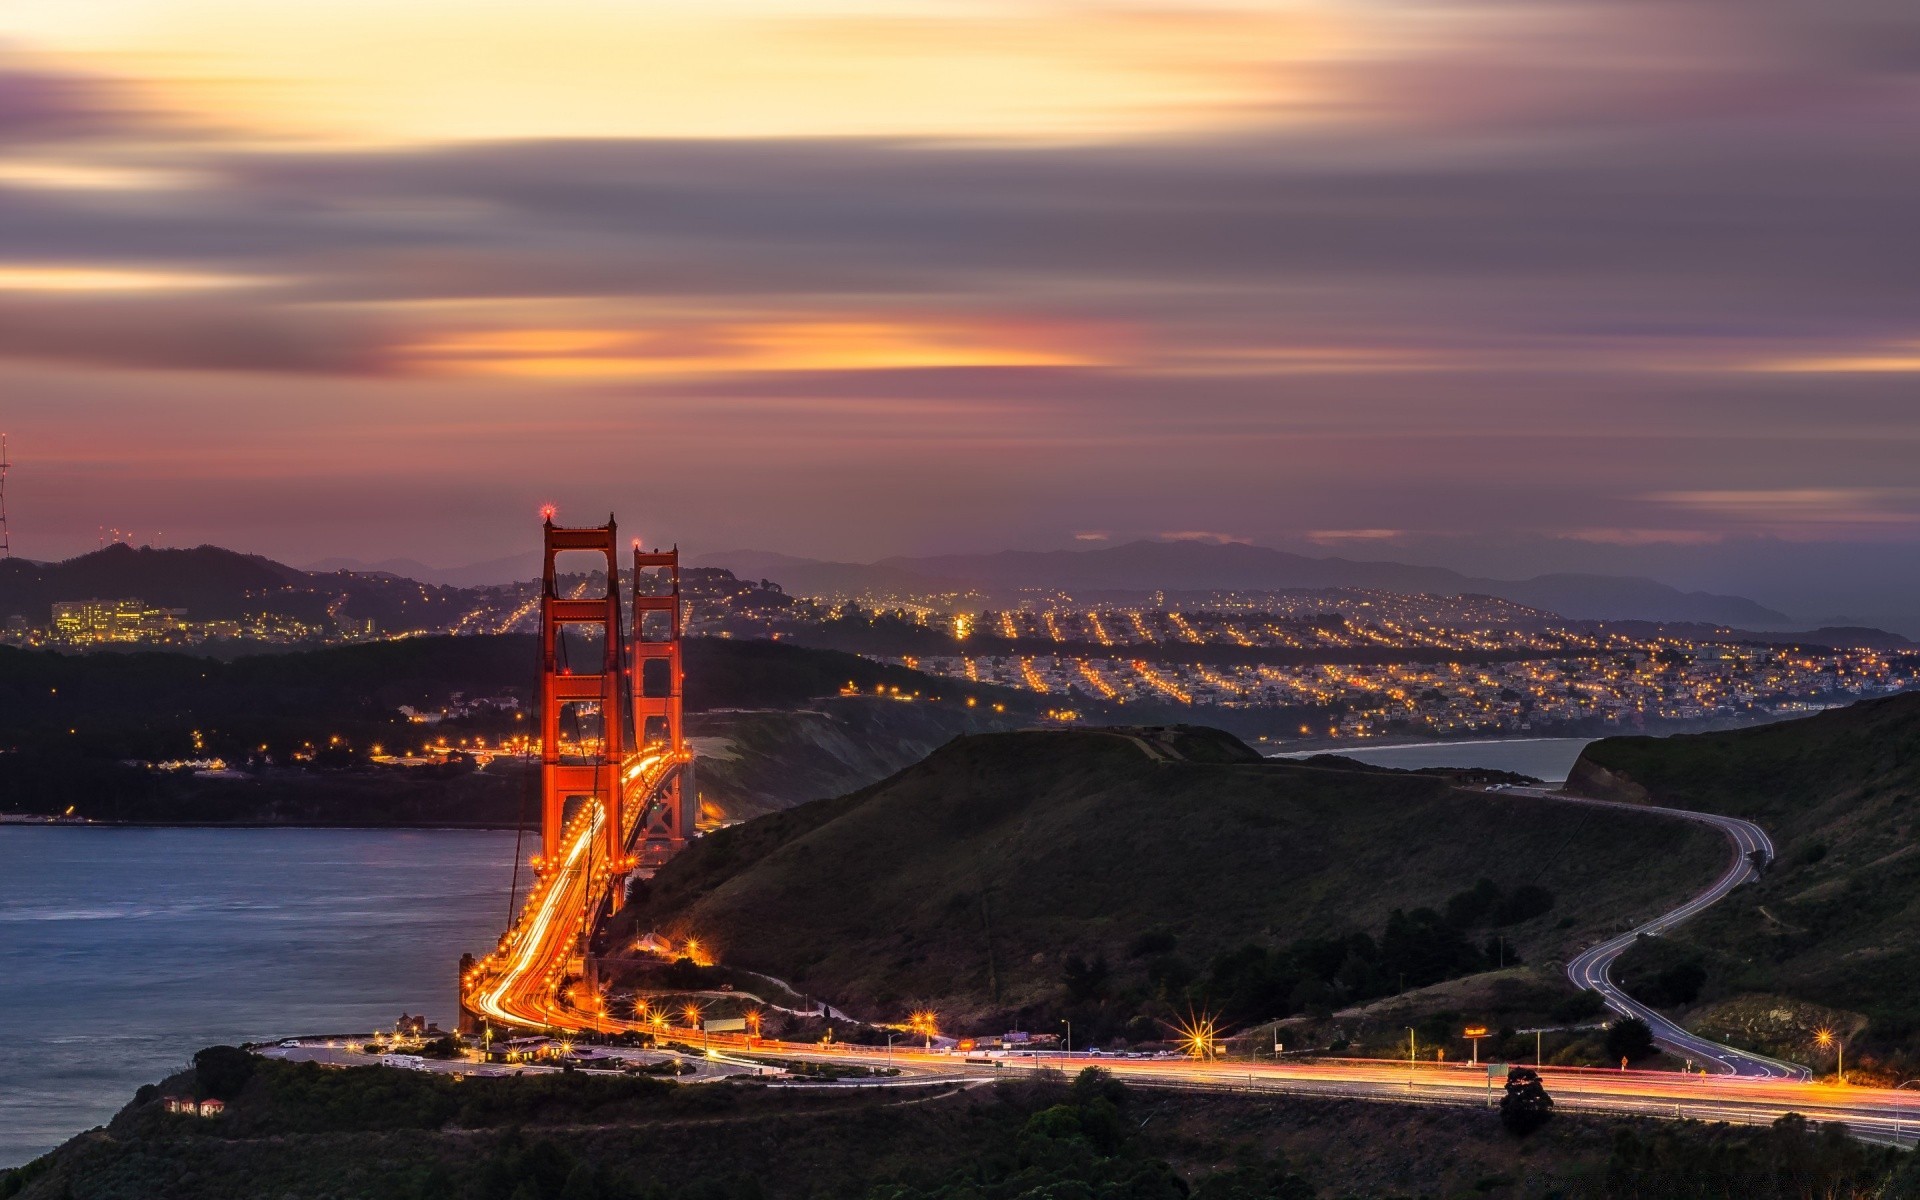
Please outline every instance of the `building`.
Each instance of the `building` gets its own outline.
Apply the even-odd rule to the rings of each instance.
[[[54,602],[51,615],[55,638],[75,643],[136,642],[161,639],[184,631],[186,609],[150,607],[137,597],[116,599],[92,599]]]

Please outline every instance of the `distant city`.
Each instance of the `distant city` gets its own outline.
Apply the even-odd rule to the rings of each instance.
[[[812,597],[789,595],[777,581],[740,579],[722,568],[689,568],[683,575],[683,619],[690,636],[782,641],[849,651],[877,661],[1044,696],[1049,719],[1070,724],[1119,706],[1240,710],[1278,738],[1345,739],[1591,733],[1791,714],[1920,685],[1920,648],[1879,630],[1833,630],[1802,638],[1696,625],[1579,621],[1493,597],[1414,595],[1354,588],[1188,593],[896,591]],[[227,653],[418,637],[523,634],[537,629],[538,582],[458,589],[368,572],[304,573],[283,567],[287,580],[213,600],[207,613],[126,596],[55,599],[40,622],[18,611],[8,618],[0,640],[22,647],[78,651],[173,647]],[[606,578],[596,574],[563,576],[562,592],[576,597],[603,594]]]

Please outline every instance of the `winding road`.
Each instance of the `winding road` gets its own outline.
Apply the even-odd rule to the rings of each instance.
[[[1738,886],[1759,876],[1761,868],[1754,860],[1757,855],[1762,865],[1772,862],[1775,847],[1763,829],[1748,820],[1696,811],[1578,797],[1544,789],[1508,788],[1501,794],[1520,794],[1563,803],[1660,815],[1709,825],[1721,831],[1732,845],[1733,855],[1726,870],[1712,885],[1676,908],[1651,921],[1587,949],[1568,962],[1566,972],[1574,986],[1597,993],[1612,1011],[1647,1022],[1658,1044],[1681,1057],[1713,1066],[1723,1073],[1753,1078],[1803,1081],[1811,1078],[1810,1069],[1703,1039],[1622,991],[1610,976],[1612,966],[1640,935],[1657,935],[1680,924],[1721,900]]]

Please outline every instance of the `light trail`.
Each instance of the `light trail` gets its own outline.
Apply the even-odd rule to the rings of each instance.
[[[589,913],[598,911],[615,876],[604,863],[594,864],[592,854],[605,820],[604,811],[595,804],[568,825],[558,864],[542,864],[541,879],[497,951],[475,966],[463,982],[469,1007],[478,1014],[510,1026],[562,1029],[604,1028],[604,1022],[571,1012],[558,994],[560,982]],[[622,769],[622,780],[634,802],[625,806],[629,814],[620,844],[625,845],[642,821],[651,799],[679,760],[659,750],[633,756]]]

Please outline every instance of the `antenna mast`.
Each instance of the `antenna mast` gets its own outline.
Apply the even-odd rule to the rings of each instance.
[[[7,454],[7,441],[5,433],[0,433],[0,560],[10,559],[10,545],[5,500],[5,481],[10,464]]]

